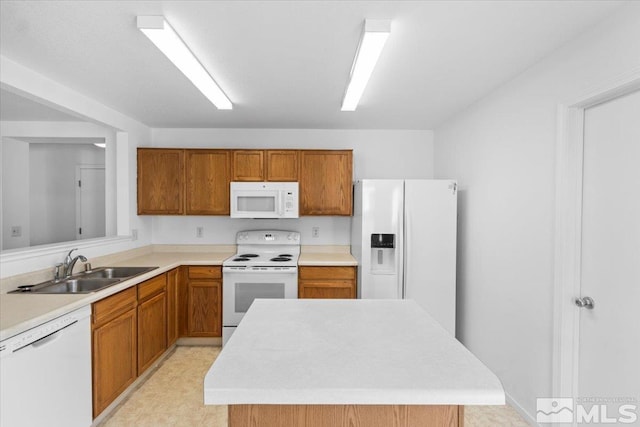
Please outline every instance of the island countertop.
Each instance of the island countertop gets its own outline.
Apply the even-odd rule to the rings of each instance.
[[[204,390],[204,404],[314,405],[503,405],[505,401],[504,391],[498,378],[460,343],[439,325],[430,315],[411,300],[256,300],[205,377]]]

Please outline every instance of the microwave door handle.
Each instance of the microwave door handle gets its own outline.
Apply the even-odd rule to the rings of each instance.
[[[278,214],[280,216],[282,216],[284,212],[284,202],[283,191],[278,191],[277,194]]]

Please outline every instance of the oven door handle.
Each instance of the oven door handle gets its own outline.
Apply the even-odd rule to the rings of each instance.
[[[243,269],[239,269],[232,267],[223,267],[222,270],[223,273],[242,274],[293,274],[297,273],[298,269],[297,267],[283,267],[279,269],[272,268],[258,269],[249,268]]]

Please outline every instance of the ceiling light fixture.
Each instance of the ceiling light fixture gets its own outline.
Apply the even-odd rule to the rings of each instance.
[[[391,20],[374,20],[366,19],[364,25],[364,30],[355,57],[352,67],[349,82],[343,100],[341,111],[355,111],[362,95],[384,46],[387,39],[390,33],[391,24]]]
[[[93,143],[94,146],[101,148],[106,148],[106,143]]]
[[[137,26],[170,60],[218,109],[228,110],[232,109],[232,103],[179,36],[162,16],[137,16]]]

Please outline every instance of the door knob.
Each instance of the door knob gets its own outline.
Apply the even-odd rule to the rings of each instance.
[[[586,296],[587,297],[579,298],[575,298],[574,302],[576,306],[581,307],[579,308],[593,309],[595,305],[595,304],[594,300],[590,297]]]

